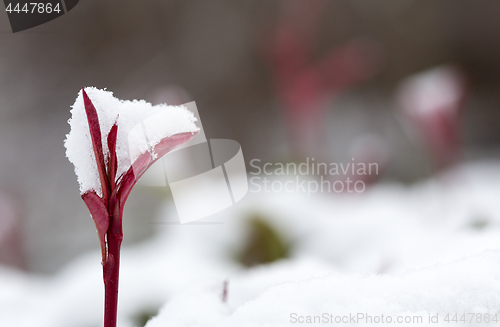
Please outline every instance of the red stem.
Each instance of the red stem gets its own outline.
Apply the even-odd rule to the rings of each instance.
[[[105,290],[104,327],[116,327],[117,317],[118,293],[119,275],[120,255],[120,251],[123,235],[121,225],[121,210],[116,210],[110,211],[110,225],[107,234],[107,240],[108,250],[106,262],[103,267],[103,271]]]

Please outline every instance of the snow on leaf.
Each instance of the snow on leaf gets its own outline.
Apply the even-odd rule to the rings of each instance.
[[[67,157],[74,165],[80,188],[81,194],[93,189],[99,196],[103,196],[100,174],[96,159],[101,162],[99,150],[96,155],[93,143],[99,148],[98,135],[101,135],[100,141],[104,160],[109,165],[109,160],[113,158],[113,146],[116,153],[116,168],[115,179],[125,174],[130,168],[135,160],[149,147],[153,147],[164,138],[183,133],[194,133],[199,130],[195,124],[196,119],[192,113],[182,106],[170,106],[163,104],[154,106],[143,100],[126,101],[117,99],[111,92],[90,87],[84,89],[86,96],[80,92],[72,108],[69,122],[71,130],[66,139],[65,144]],[[138,151],[134,153],[130,153],[129,140],[129,134],[133,128],[148,118],[156,115],[162,119],[157,119],[157,126],[161,127],[147,132],[152,144],[145,144],[139,140],[135,147]],[[116,141],[111,147],[107,138],[114,138],[112,128],[116,124]],[[85,97],[93,105],[87,109],[85,105]],[[87,111],[91,114],[88,118]]]

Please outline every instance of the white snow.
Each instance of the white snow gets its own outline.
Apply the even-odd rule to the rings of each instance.
[[[399,94],[401,104],[403,109],[409,111],[410,114],[424,115],[432,114],[437,110],[454,110],[459,101],[463,96],[465,88],[464,80],[459,71],[455,68],[451,66],[441,66],[418,74],[407,79],[403,82]]]
[[[138,155],[154,147],[161,139],[178,133],[195,132],[199,130],[195,123],[196,119],[192,113],[182,106],[170,106],[163,104],[153,106],[152,104],[143,100],[126,101],[115,98],[112,92],[88,86],[85,90],[96,108],[100,123],[103,149],[105,157],[110,153],[107,147],[107,136],[114,123],[118,122],[117,144],[116,149],[118,165],[117,176],[127,171]],[[65,141],[66,153],[67,157],[74,165],[80,188],[82,194],[89,190],[95,190],[97,194],[102,195],[96,163],[94,156],[87,118],[84,106],[82,91],[80,91],[71,111],[72,117],[68,120],[71,129]],[[138,143],[129,145],[129,134],[137,126],[142,130],[142,124],[145,120],[149,122],[147,131],[149,144],[145,141],[143,136],[138,138],[130,138]]]
[[[500,206],[497,201],[500,190],[500,162],[483,162],[466,165],[416,185],[380,184],[360,195],[330,194],[309,197],[303,194],[250,193],[239,204],[201,222],[222,222],[222,224],[200,224],[176,225],[175,209],[169,202],[157,217],[158,235],[142,244],[123,248],[121,260],[118,327],[134,327],[133,317],[142,312],[162,308],[157,316],[146,327],[189,326],[291,326],[290,314],[295,313],[303,317],[330,314],[336,316],[360,313],[389,316],[421,315],[424,320],[439,313],[441,326],[446,313],[495,313],[500,306]],[[102,326],[103,291],[100,252],[96,250],[76,260],[53,278],[41,278],[0,269],[0,326],[25,327]],[[293,245],[290,258],[270,264],[249,268],[242,267],[233,258],[246,240],[248,218],[257,212],[285,239]],[[224,279],[229,281],[227,303],[221,301]],[[461,326],[479,326],[475,322]]]
[[[421,325],[429,322],[429,316],[438,316],[439,325],[446,325],[445,318],[448,313],[450,320],[455,313],[465,313],[468,321],[470,317],[467,313],[489,314],[491,318],[497,313],[500,302],[500,250],[486,252],[447,264],[438,265],[393,275],[370,275],[333,273],[327,276],[306,279],[299,281],[277,283],[255,298],[235,308],[221,302],[218,291],[206,286],[180,294],[172,299],[161,311],[159,315],[148,323],[145,327],[230,326],[252,327],[271,326],[276,327],[307,322],[308,316],[314,323],[314,317],[318,317],[315,325],[332,325],[338,317],[347,317],[342,325],[366,325],[375,324],[383,315],[385,320],[395,323],[399,316],[403,319],[421,317]],[[405,325],[419,325],[418,318]]]

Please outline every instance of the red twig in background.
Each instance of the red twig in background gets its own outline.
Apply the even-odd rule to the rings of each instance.
[[[456,162],[460,156],[461,144],[460,132],[461,128],[460,124],[464,103],[469,93],[469,87],[466,79],[458,68],[451,66],[443,66],[420,73],[405,80],[402,84],[397,94],[399,108],[402,115],[410,124],[414,131],[414,135],[420,140],[427,149],[437,169],[442,169],[448,167]],[[413,131],[409,131],[411,136]]]
[[[221,298],[223,303],[226,303],[228,298],[228,287],[229,283],[228,280],[224,280],[223,285],[222,295]]]
[[[0,264],[4,264],[14,266],[23,269],[27,269],[27,260],[24,247],[23,216],[19,199],[19,195],[6,192],[2,190],[0,193]]]
[[[279,98],[284,108],[292,147],[296,154],[304,154],[308,147],[314,146],[323,136],[322,131],[323,110],[325,106],[325,100],[329,97],[335,96],[372,76],[376,69],[376,55],[377,49],[370,43],[358,41],[351,42],[338,48],[332,50],[319,60],[313,61],[314,37],[317,33],[321,13],[327,2],[315,0],[295,0],[285,2],[285,14],[279,23],[271,38],[267,43],[265,53],[273,74]]]

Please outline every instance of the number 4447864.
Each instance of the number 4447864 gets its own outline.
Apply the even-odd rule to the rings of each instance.
[[[51,3],[26,3],[21,7],[18,2],[12,9],[12,3],[9,3],[5,10],[9,13],[15,12],[13,13],[47,13],[49,14],[53,12],[60,13],[61,9],[60,8],[59,3],[56,3],[54,7]]]
[[[487,313],[471,313],[465,314],[465,313],[461,315],[455,314],[452,316],[448,313],[444,319],[444,321],[445,321],[449,323],[453,322],[458,323],[460,322],[465,323],[467,322],[472,323],[488,323],[493,322],[497,323],[499,321],[497,317],[497,314],[493,315],[491,315]]]

